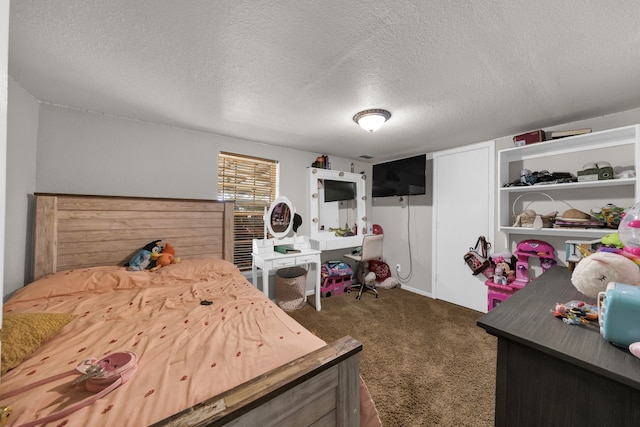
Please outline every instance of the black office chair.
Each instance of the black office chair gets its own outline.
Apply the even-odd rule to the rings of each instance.
[[[372,291],[378,299],[379,295],[375,286],[375,280],[370,280],[368,284],[366,278],[368,272],[367,261],[380,258],[382,257],[383,241],[383,234],[377,234],[375,235],[364,235],[361,250],[359,254],[350,253],[343,255],[358,262],[354,276],[357,280],[357,286],[359,286],[359,292],[355,299],[361,299],[362,293],[367,290]]]

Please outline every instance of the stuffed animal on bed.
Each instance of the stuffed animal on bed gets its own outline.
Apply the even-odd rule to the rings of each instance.
[[[154,256],[155,260],[155,266],[149,270],[154,271],[165,266],[169,265],[173,263],[179,263],[181,258],[175,257],[175,250],[171,244],[167,243],[164,247],[160,253]]]
[[[126,266],[128,271],[141,271],[148,267],[151,261],[152,253],[155,251],[159,251],[159,244],[162,240],[155,240],[147,244],[134,255]]]

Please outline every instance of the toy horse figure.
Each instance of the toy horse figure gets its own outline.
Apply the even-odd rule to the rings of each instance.
[[[530,239],[531,240],[525,240],[517,244],[516,251],[513,253],[517,256],[516,269],[516,278],[513,285],[523,287],[530,282],[529,273],[529,258],[532,257],[539,258],[543,273],[556,264],[554,248],[549,244],[543,241]]]

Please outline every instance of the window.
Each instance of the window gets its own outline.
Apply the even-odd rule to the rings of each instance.
[[[265,207],[268,208],[277,195],[277,161],[222,152],[219,154],[218,175],[218,199],[235,201],[234,216],[234,264],[243,271],[252,267],[252,240],[256,238],[264,238],[264,226],[263,217]]]

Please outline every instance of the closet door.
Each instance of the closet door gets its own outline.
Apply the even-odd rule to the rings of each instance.
[[[484,235],[492,244],[494,237],[494,188],[495,141],[489,141],[455,149],[436,152],[433,158],[434,171],[432,279],[432,294],[436,298],[482,312],[487,312],[487,288],[484,284],[485,277],[481,275],[474,276],[463,260],[463,256],[476,241],[479,235]]]

